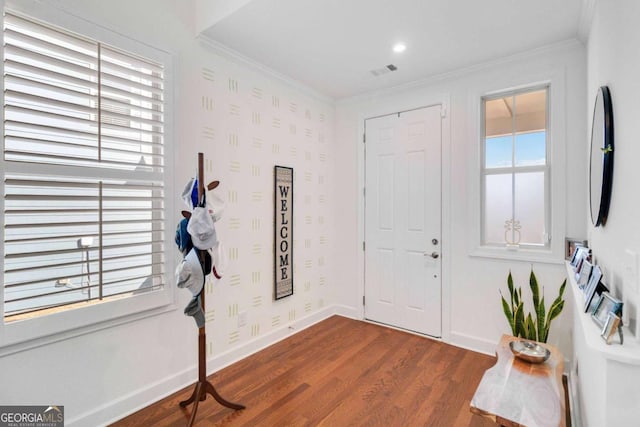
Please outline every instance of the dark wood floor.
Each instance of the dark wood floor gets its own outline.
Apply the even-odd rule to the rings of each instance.
[[[495,364],[495,358],[451,346],[432,340],[369,323],[334,316],[212,375],[209,379],[223,397],[246,405],[247,409],[235,412],[219,405],[209,396],[199,406],[195,425],[256,426],[496,426],[490,422],[469,412],[469,403],[484,371]],[[191,406],[182,410],[177,403],[189,397],[194,387],[188,387],[118,422],[114,426],[184,426],[189,419]]]

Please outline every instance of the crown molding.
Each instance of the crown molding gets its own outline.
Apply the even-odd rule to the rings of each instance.
[[[237,64],[245,66],[274,78],[304,94],[331,105],[346,105],[378,96],[391,94],[396,92],[428,85],[456,78],[461,78],[485,69],[521,60],[535,56],[585,45],[581,39],[574,38],[507,56],[483,62],[451,71],[438,74],[403,84],[377,90],[369,91],[345,98],[337,99],[327,96],[296,80],[240,53],[212,39],[205,34],[201,33],[195,38],[213,52]],[[591,10],[591,17],[593,12],[593,4],[598,0],[582,0],[586,3],[592,3]]]
[[[464,67],[455,70],[429,76],[425,78],[387,88],[366,92],[349,97],[340,99],[336,101],[336,105],[347,105],[369,100],[369,99],[392,94],[410,89],[418,88],[453,79],[466,77],[480,71],[533,57],[539,55],[565,50],[576,47],[584,47],[584,43],[574,38],[530,50]]]
[[[582,4],[581,13],[578,25],[578,38],[584,43],[586,43],[588,39],[591,27],[592,20],[595,12],[595,7],[598,0],[582,0]]]
[[[223,44],[212,39],[204,33],[200,33],[195,37],[199,42],[214,53],[231,61],[237,64],[245,66],[275,79],[317,100],[334,106],[336,102],[335,99],[313,89],[309,86],[271,68],[236,51]]]

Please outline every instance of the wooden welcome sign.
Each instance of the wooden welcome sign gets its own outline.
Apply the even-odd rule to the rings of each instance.
[[[293,168],[279,166],[275,166],[275,206],[275,227],[274,231],[275,237],[274,263],[275,277],[275,298],[276,300],[289,296],[293,294]]]

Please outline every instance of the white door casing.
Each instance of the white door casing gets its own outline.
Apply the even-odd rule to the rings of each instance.
[[[365,318],[374,321],[437,337],[442,334],[441,317],[442,295],[441,286],[441,186],[442,121],[441,106],[439,105],[365,120],[366,143],[365,148]]]

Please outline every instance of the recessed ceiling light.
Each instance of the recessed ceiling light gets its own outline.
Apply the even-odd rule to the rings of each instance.
[[[400,53],[406,50],[406,45],[402,43],[398,43],[393,46],[393,51],[397,53]]]

